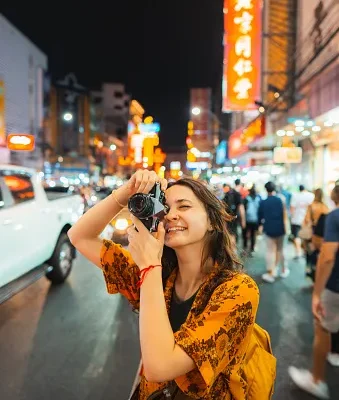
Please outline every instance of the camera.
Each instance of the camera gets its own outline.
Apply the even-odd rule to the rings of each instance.
[[[165,204],[165,195],[161,188],[159,183],[156,183],[148,194],[138,193],[134,194],[128,201],[128,208],[131,213],[136,217],[140,219],[146,228],[151,232],[156,232],[158,227],[159,222],[162,220],[167,211],[167,208]]]

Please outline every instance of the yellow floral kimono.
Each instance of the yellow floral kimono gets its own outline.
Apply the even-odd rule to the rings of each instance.
[[[209,291],[211,277],[199,289],[185,323],[181,326],[179,331],[174,334],[176,343],[194,360],[197,368],[182,376],[178,377],[175,381],[182,391],[193,399],[216,400],[247,400],[247,388],[246,377],[243,371],[243,361],[253,328],[259,301],[259,291],[254,281],[248,276],[242,273],[230,274],[229,278],[215,289],[204,311],[198,317],[192,312],[201,302],[203,292]],[[129,252],[113,242],[104,240],[101,252],[101,263],[108,292],[112,294],[119,293],[125,296],[135,309],[139,309],[139,297],[140,293],[137,287],[139,269],[133,261]],[[140,390],[140,399],[145,400],[154,392],[166,386],[167,383],[150,383],[142,375]],[[170,306],[173,288],[177,273],[176,268],[167,280],[164,292],[168,313]]]

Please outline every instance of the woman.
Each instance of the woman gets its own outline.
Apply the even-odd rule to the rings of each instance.
[[[315,197],[313,202],[309,205],[303,224],[305,226],[311,226],[313,233],[311,239],[303,241],[303,246],[305,250],[306,258],[306,276],[312,280],[311,286],[313,286],[315,275],[315,269],[322,242],[322,237],[315,231],[323,231],[324,227],[325,217],[328,214],[329,210],[328,206],[323,202],[323,193],[322,189],[318,188],[314,192]]]
[[[303,224],[307,224],[305,225],[311,224],[313,228],[316,226],[319,219],[322,214],[328,214],[329,210],[328,206],[324,203],[323,198],[323,191],[320,187],[313,192],[315,196],[313,201],[308,208],[307,211]]]
[[[241,267],[235,256],[226,226],[231,217],[227,214],[222,203],[202,183],[189,179],[178,180],[167,190],[167,182],[161,179],[153,172],[143,170],[135,173],[127,183],[87,212],[69,231],[70,240],[82,254],[103,270],[108,292],[123,294],[140,314],[140,340],[143,364],[139,398],[144,400],[173,380],[184,393],[192,398],[242,400],[246,398],[246,384],[243,373],[244,359],[256,316],[259,298],[258,288],[252,279],[240,271]],[[97,237],[107,224],[127,203],[130,196],[136,193],[148,193],[156,182],[160,182],[162,189],[166,191],[167,214],[158,227],[158,232],[152,235],[139,220],[133,217],[135,228],[129,229],[129,252],[110,241],[101,242]],[[163,290],[163,276],[167,276],[164,285]]]

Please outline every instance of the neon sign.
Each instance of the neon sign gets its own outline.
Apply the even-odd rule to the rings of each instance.
[[[257,108],[255,101],[260,100],[260,80],[261,58],[261,0],[225,0],[224,4],[225,20],[225,40],[224,63],[223,104],[223,111],[237,111],[248,110]]]

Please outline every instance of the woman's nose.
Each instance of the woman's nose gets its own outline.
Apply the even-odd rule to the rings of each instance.
[[[165,219],[169,221],[172,220],[177,220],[179,218],[176,212],[174,211],[176,210],[168,210],[167,214],[165,215]]]

